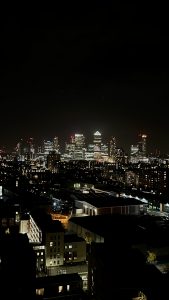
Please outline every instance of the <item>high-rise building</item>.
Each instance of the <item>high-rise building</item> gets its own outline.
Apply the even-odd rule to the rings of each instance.
[[[94,134],[93,140],[94,148],[94,152],[100,152],[101,149],[102,137],[101,133],[98,131],[97,130]]]
[[[130,152],[130,162],[133,163],[138,163],[139,159],[139,145],[131,145]]]
[[[115,162],[116,152],[116,138],[112,136],[109,144],[109,155],[111,159]]]
[[[54,152],[59,153],[60,145],[59,147],[58,137],[54,137],[53,142],[53,151],[56,151]]]
[[[83,134],[75,134],[75,139],[74,137],[75,145],[75,149],[74,156],[76,160],[84,159],[85,157],[85,138]]]
[[[44,154],[47,155],[51,152],[52,152],[54,147],[53,146],[53,141],[47,140],[48,141],[44,140],[44,145],[43,143],[44,150]]]
[[[143,133],[139,134],[139,140],[138,144],[139,148],[139,156],[143,158],[145,158],[147,155],[147,135],[145,134],[141,134]]]
[[[75,146],[76,149],[81,150],[85,147],[85,138],[83,134],[75,134],[74,138]]]
[[[58,163],[60,160],[60,154],[55,152],[56,151],[54,151],[50,152],[47,156],[47,166],[48,170],[52,171],[53,172],[57,172],[58,170]]]

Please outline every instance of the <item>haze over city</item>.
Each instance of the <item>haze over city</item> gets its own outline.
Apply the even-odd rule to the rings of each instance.
[[[127,149],[136,137],[139,131],[146,132],[155,148],[167,153],[169,149],[169,145],[167,133],[169,128],[168,113],[165,107],[168,100],[168,40],[167,23],[164,10],[158,6],[149,7],[127,4],[123,6],[109,2],[96,1],[97,3],[75,6],[69,4],[66,8],[62,3],[54,10],[47,7],[37,11],[24,8],[21,14],[16,8],[12,11],[4,10],[1,14],[1,93],[1,121],[0,146],[7,145],[12,147],[19,138],[30,136],[41,139],[52,136],[66,137],[75,132],[80,132],[90,136],[89,131],[99,130],[106,136],[116,136],[122,146]]]

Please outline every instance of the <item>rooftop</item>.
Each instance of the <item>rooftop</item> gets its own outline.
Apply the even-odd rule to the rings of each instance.
[[[165,237],[169,235],[169,221],[163,219],[159,217],[152,216],[146,215],[139,216],[133,215],[99,215],[95,216],[74,217],[70,218],[69,221],[83,227],[87,230],[103,237],[108,240],[119,240],[121,239],[123,243],[127,242],[131,242],[131,244],[138,243],[145,243],[152,246],[160,246],[169,245],[169,241]]]
[[[110,195],[106,193],[99,193],[91,192],[87,194],[83,194],[82,192],[75,192],[74,195],[75,196],[77,200],[84,201],[98,208],[105,207],[124,206],[135,205],[139,205],[143,204],[143,202],[139,200],[137,200],[133,198],[129,198],[117,197]]]

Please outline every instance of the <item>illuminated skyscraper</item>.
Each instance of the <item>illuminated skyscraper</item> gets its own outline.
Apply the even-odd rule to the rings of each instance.
[[[66,143],[66,146],[65,151],[69,158],[72,159],[78,160],[83,159],[85,159],[85,138],[83,134],[76,133],[76,134],[71,136],[70,141],[70,143]]]
[[[53,151],[56,151],[54,152],[59,153],[59,149],[60,147],[59,146],[58,137],[54,137],[53,142]]]
[[[43,143],[44,149],[43,151],[45,155],[47,155],[51,152],[53,151],[53,141],[47,140],[48,141],[44,140],[44,145]]]
[[[130,162],[133,163],[138,163],[139,159],[139,145],[131,145],[130,154]]]
[[[139,134],[139,140],[138,144],[139,150],[139,156],[143,158],[147,156],[147,135],[145,134]]]
[[[111,139],[109,145],[109,155],[112,160],[113,158],[113,161],[115,161],[116,153],[116,138],[115,137],[111,137]]]
[[[84,159],[85,157],[85,138],[83,134],[75,134],[74,140],[75,146],[75,150],[74,155],[75,159],[79,160],[80,159]]]
[[[85,138],[83,134],[75,134],[74,138],[75,146],[76,149],[81,150],[85,147]]]
[[[100,132],[98,131],[97,130],[94,134],[93,142],[94,146],[94,152],[100,152],[101,150],[102,136]]]

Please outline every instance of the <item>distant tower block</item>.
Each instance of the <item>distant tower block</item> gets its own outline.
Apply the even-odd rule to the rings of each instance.
[[[109,156],[114,159],[115,159],[116,153],[116,147],[117,149],[116,144],[116,138],[112,136],[109,144]]]
[[[147,156],[147,134],[141,134],[143,133],[139,134],[139,143],[138,141],[139,148],[139,152],[140,156],[145,157]]]
[[[102,137],[101,133],[98,131],[97,130],[94,134],[93,140],[94,148],[94,152],[100,152],[101,149]]]

